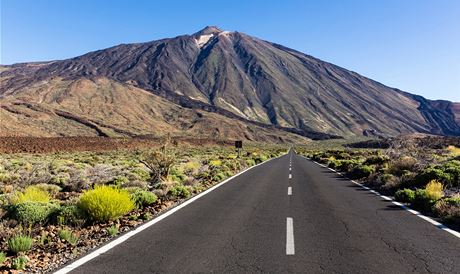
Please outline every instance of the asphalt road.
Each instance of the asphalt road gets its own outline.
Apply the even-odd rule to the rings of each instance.
[[[75,269],[72,273],[219,273],[252,273],[256,272],[281,273],[460,273],[460,239],[411,214],[340,177],[336,174],[297,155],[290,153],[246,172],[105,253]],[[290,171],[290,159],[292,159],[292,170]]]

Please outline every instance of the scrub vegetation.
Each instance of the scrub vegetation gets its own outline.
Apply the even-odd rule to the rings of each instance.
[[[0,271],[23,270],[34,272],[42,272],[49,271],[101,244],[113,237],[139,225],[172,206],[251,166],[287,152],[287,147],[271,145],[262,147],[252,146],[246,147],[239,159],[232,145],[178,145],[173,142],[164,142],[151,148],[146,147],[108,151],[65,151],[46,153],[24,153],[0,154],[0,267]]]

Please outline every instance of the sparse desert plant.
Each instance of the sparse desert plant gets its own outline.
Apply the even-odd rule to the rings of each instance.
[[[148,181],[150,179],[150,175],[149,172],[146,171],[145,168],[137,167],[132,170],[131,173],[135,179],[142,181]]]
[[[108,186],[97,186],[93,189],[84,192],[80,197],[79,207],[85,211],[93,221],[100,222],[104,222],[117,219],[131,211],[134,207],[134,204],[130,197],[130,193],[125,190],[118,189]]]
[[[52,176],[49,171],[49,164],[47,163],[39,163],[41,164],[36,164],[32,166],[31,165],[29,169],[26,168],[22,170],[21,170],[20,174],[21,178],[21,182],[25,185],[35,185],[41,183],[49,183],[51,180]]]
[[[107,231],[108,235],[113,237],[113,236],[117,235],[119,231],[117,226],[114,225],[110,226],[108,229],[107,227]]]
[[[6,253],[4,252],[0,252],[0,267],[3,266],[3,265],[6,260]]]
[[[96,184],[106,184],[110,182],[115,180],[119,173],[119,171],[112,166],[111,165],[103,164],[97,164],[93,167],[89,167],[91,168],[86,169],[85,174],[86,172],[86,176],[91,183]]]
[[[11,183],[12,179],[13,181],[13,176],[10,174],[2,172],[0,172],[0,183],[6,184]]]
[[[35,186],[28,186],[23,192],[19,192],[14,194],[11,199],[11,203],[13,204],[17,204],[27,202],[36,202],[47,203],[49,202],[51,198],[48,192],[45,191]]]
[[[43,202],[33,202],[27,201],[29,202],[23,202],[12,206],[12,214],[15,219],[22,223],[30,225],[38,223],[45,223],[51,216],[53,214],[59,210],[59,205],[51,203]]]
[[[67,242],[73,246],[74,246],[78,243],[79,239],[78,235],[75,235],[77,234],[71,232],[71,231],[67,229],[63,229],[59,231],[59,235],[60,239],[61,239]]]
[[[129,179],[127,177],[123,176],[118,176],[113,182],[114,185],[118,187],[121,187],[129,182]]]
[[[14,258],[12,260],[11,267],[16,270],[25,270],[28,261],[27,257],[23,256],[18,256],[20,257]]]
[[[140,190],[137,190],[133,193],[131,194],[131,198],[134,203],[135,203],[136,207],[140,209],[150,205],[156,202],[158,198],[157,197],[156,195],[151,192],[138,189]]]
[[[433,211],[435,212],[437,216],[441,217],[445,222],[449,223],[453,223],[460,224],[460,196],[458,197],[453,197],[442,199],[437,201],[433,207]]]
[[[396,201],[407,203],[411,203],[414,199],[415,197],[415,193],[413,190],[409,189],[401,189],[397,191],[396,190],[395,197],[394,195]]]
[[[418,160],[413,157],[409,156],[404,156],[392,162],[389,169],[390,173],[394,174],[395,175],[402,175],[404,171],[413,171]]]
[[[44,231],[42,231],[40,235],[39,242],[40,246],[43,247],[51,241],[49,235],[48,237],[48,233]]]
[[[71,168],[68,173],[69,177],[66,181],[64,187],[67,191],[74,191],[79,192],[83,190],[87,190],[90,189],[91,184],[87,177],[86,176],[83,170],[76,168]]]
[[[39,189],[48,193],[52,196],[54,196],[63,189],[57,185],[53,184],[42,183],[40,184],[34,185]]]
[[[19,235],[11,237],[8,241],[8,246],[11,251],[16,254],[23,252],[29,251],[32,247],[33,243],[33,239],[29,236],[25,235]]]
[[[152,214],[148,212],[146,212],[142,214],[141,217],[143,220],[148,220],[152,219]]]
[[[385,173],[381,175],[380,179],[384,189],[396,189],[400,187],[401,183],[401,177],[396,176],[392,174]]]
[[[161,180],[165,180],[168,176],[171,168],[175,161],[175,157],[174,154],[168,155],[166,151],[161,151],[157,150],[149,153],[145,155],[141,161],[150,171],[150,178],[153,184]]]

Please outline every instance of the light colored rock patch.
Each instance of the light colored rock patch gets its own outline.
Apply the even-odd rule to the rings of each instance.
[[[214,35],[215,34],[211,34],[207,35],[202,35],[197,38],[199,39],[195,39],[196,42],[199,47],[202,48]]]
[[[219,97],[219,98],[216,99],[228,106],[233,110],[239,114],[239,115],[244,117],[247,118],[248,118],[247,115],[246,115],[240,110],[234,106],[223,99]]]

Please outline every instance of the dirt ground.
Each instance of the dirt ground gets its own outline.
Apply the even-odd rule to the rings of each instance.
[[[166,138],[118,138],[96,137],[51,137],[47,138],[37,137],[0,137],[0,153],[43,153],[64,152],[87,151],[105,151],[123,149],[152,148],[161,146],[167,142],[173,145],[233,145],[232,141],[178,137]]]

